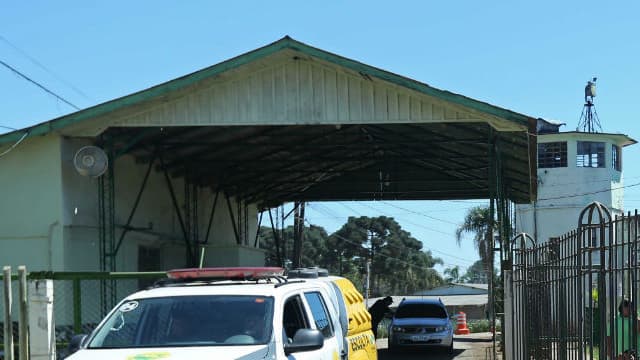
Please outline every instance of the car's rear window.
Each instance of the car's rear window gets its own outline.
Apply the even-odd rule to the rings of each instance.
[[[447,314],[443,306],[435,304],[401,304],[398,308],[395,314],[395,318],[426,318],[424,317],[433,318],[447,318]]]

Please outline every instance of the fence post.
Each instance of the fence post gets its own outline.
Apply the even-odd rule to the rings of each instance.
[[[82,330],[82,320],[81,315],[82,311],[81,290],[81,286],[80,279],[74,277],[73,281],[73,316],[74,334],[81,334]]]
[[[4,266],[3,269],[4,297],[4,348],[5,352],[4,357],[5,360],[14,360],[14,350],[12,324],[12,289],[11,285],[12,281],[11,276],[11,266]]]
[[[19,318],[19,359],[29,360],[29,345],[28,320],[29,318],[27,298],[27,272],[25,266],[18,266],[19,292],[19,307],[20,311]]]
[[[505,338],[504,353],[507,357],[507,354],[514,355],[514,335],[518,330],[514,328],[514,308],[513,304],[514,300],[513,289],[513,270],[505,270],[503,273],[504,294],[503,292],[504,302],[503,308],[504,318],[503,316],[504,321],[501,325],[501,331]],[[509,328],[509,332],[505,330]]]
[[[33,280],[29,281],[29,296],[31,315],[29,318],[31,358],[33,360],[55,360],[56,351],[55,330],[53,312],[53,280],[47,279],[45,280]]]

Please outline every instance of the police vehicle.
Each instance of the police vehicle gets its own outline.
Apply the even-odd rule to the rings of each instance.
[[[349,315],[349,300],[335,283],[343,278],[286,278],[282,268],[264,267],[214,268],[173,270],[168,272],[168,278],[147,289],[127,296],[109,313],[89,336],[75,338],[79,349],[68,358],[74,360],[131,359],[193,359],[214,357],[219,360],[226,359],[337,359],[377,359],[374,342],[348,338],[364,334],[356,334],[351,323],[359,323],[354,312]],[[355,296],[351,291],[348,296]]]

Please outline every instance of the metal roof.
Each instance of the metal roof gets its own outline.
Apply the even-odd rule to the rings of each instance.
[[[391,296],[394,302],[389,306],[392,308],[396,308],[401,303],[403,299],[429,299],[437,301],[439,299],[447,306],[480,306],[488,304],[488,294],[481,294],[479,295],[462,295],[440,296]],[[370,298],[367,303],[367,308],[373,305],[378,300],[383,298]]]
[[[535,197],[535,120],[531,117],[450,92],[324,51],[286,37],[269,45],[163,84],[24,129],[0,135],[0,145],[19,141],[27,131],[27,138],[52,133],[68,136],[94,137],[97,145],[109,143],[116,155],[129,154],[139,162],[157,161],[157,171],[165,168],[174,176],[182,176],[201,186],[208,186],[265,208],[293,201],[372,200],[411,200],[482,199],[491,197],[495,174],[490,176],[492,163],[500,163],[507,198],[517,202],[527,202]],[[168,102],[205,87],[218,86],[215,82],[250,67],[264,67],[284,58],[291,62],[304,57],[323,66],[332,66],[332,70],[348,72],[389,91],[409,92],[434,102],[442,115],[440,120],[415,121],[413,116],[392,120],[378,119],[375,113],[370,119],[364,114],[354,119],[316,119],[313,114],[289,121],[260,121],[260,114],[254,114],[254,122],[226,118],[218,123],[177,123],[167,118],[164,127],[153,121],[156,113],[140,115],[143,119],[130,119],[148,108],[158,109]],[[241,101],[250,103],[257,98],[245,94]],[[415,109],[412,101],[406,113],[412,114]],[[191,114],[180,117],[181,121],[192,120]],[[182,107],[194,107],[184,99]]]

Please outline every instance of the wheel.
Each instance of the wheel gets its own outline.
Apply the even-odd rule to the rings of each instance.
[[[449,354],[453,354],[454,350],[453,341],[452,341],[450,346],[448,347],[447,352]]]

